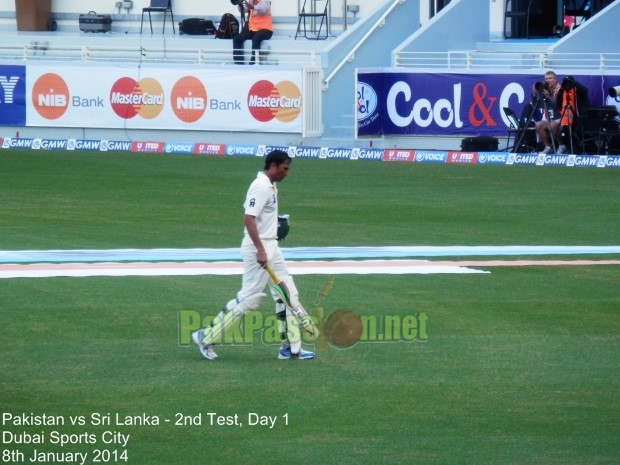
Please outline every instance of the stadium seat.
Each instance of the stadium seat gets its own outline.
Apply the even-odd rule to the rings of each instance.
[[[308,39],[327,39],[329,32],[329,15],[328,11],[329,5],[329,0],[305,0],[298,16],[298,21],[295,39],[301,34],[302,24],[303,22],[303,35]],[[306,19],[310,19],[310,27],[306,23]],[[325,30],[322,35],[322,30],[325,25]],[[320,22],[317,29],[317,22]]]
[[[173,34],[176,34],[174,22],[174,17],[172,9],[172,0],[150,0],[150,6],[142,8],[142,14],[140,32],[142,35],[144,18],[145,13],[148,13],[149,21],[150,25],[151,33],[153,33],[153,29],[152,22],[151,13],[164,13],[163,28],[161,33],[165,33],[166,18],[169,11],[171,17],[171,21],[173,29]]]
[[[536,151],[536,135],[534,123],[527,126],[523,118],[518,118],[515,112],[511,109],[507,107],[503,107],[503,111],[510,124],[508,130],[507,149],[514,153],[530,153]],[[511,148],[510,141],[514,135],[514,141]]]

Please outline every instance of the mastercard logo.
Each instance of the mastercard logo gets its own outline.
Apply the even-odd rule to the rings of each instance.
[[[180,121],[191,123],[198,121],[205,113],[207,106],[207,93],[205,88],[200,80],[192,76],[187,76],[178,80],[174,85],[171,92],[171,106],[174,113]]]
[[[300,115],[302,105],[301,92],[297,86],[292,82],[288,81],[282,81],[276,84],[266,80],[261,80],[253,85],[249,90],[247,102],[250,113],[257,120],[261,122],[268,122],[274,119],[283,122],[290,122],[296,119]]]
[[[117,80],[113,85],[110,94],[110,101],[113,111],[120,117],[124,119],[130,119],[138,115],[145,119],[152,119],[157,117],[162,111],[164,107],[165,101],[164,91],[159,82],[151,78],[145,78],[138,81],[127,77]]]
[[[39,77],[35,82],[32,91],[32,105],[40,116],[49,120],[57,119],[64,115],[69,105],[70,98],[69,91],[67,84],[59,75],[52,73],[48,73]]]

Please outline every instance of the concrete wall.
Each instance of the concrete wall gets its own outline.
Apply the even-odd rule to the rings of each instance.
[[[330,75],[335,72],[331,80],[325,84],[327,88],[324,93],[324,108],[323,117],[325,129],[324,138],[349,139],[355,136],[355,111],[356,107],[355,68],[387,67],[391,65],[390,51],[420,27],[420,15],[419,0],[408,0],[401,3],[393,0],[371,11],[364,21],[352,27],[325,50],[325,78],[329,79]],[[384,25],[368,33],[393,5],[395,5],[393,10],[386,16]],[[351,50],[359,44],[359,49],[352,54]],[[339,70],[335,70],[340,64],[344,66]]]
[[[395,48],[394,52],[403,51],[414,51],[421,52],[460,50],[470,50],[475,49],[478,42],[490,41],[490,11],[489,4],[480,5],[480,0],[459,0],[452,2],[428,22],[426,27],[415,32],[399,46]]]

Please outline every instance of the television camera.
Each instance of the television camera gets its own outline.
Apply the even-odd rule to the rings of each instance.
[[[565,77],[564,77],[561,83],[561,89],[564,91],[569,91],[575,88],[575,78],[571,76],[567,76]]]

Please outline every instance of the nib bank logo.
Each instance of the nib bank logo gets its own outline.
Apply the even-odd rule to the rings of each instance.
[[[110,95],[110,101],[113,111],[120,117],[124,119],[130,119],[138,115],[145,119],[154,119],[162,112],[165,102],[165,98],[163,89],[160,83],[154,79],[150,78],[144,78],[139,81],[126,77],[118,80],[113,84]]]
[[[299,324],[288,320],[287,336],[290,341],[297,340],[315,345],[317,351],[327,351],[329,346],[335,349],[348,349],[359,343],[385,343],[423,341],[428,341],[427,323],[429,318],[426,312],[404,315],[359,315],[352,310],[338,309],[325,318],[325,310],[322,303],[333,284],[333,276],[322,287],[309,314],[318,330],[318,335],[312,335],[302,330]],[[253,345],[258,339],[265,345],[279,345],[282,340],[282,322],[273,314],[265,316],[262,311],[251,311],[245,313],[236,325],[226,330],[221,339],[221,344],[236,345]],[[198,329],[208,327],[215,315],[203,317],[196,311],[179,311],[178,316],[178,346],[189,346],[191,342],[191,334]]]
[[[191,76],[187,76],[178,80],[174,85],[171,92],[171,105],[174,113],[178,119],[186,123],[193,123],[197,121],[204,115],[207,105],[207,93],[205,87],[199,79]]]
[[[54,120],[63,116],[69,105],[70,96],[68,87],[65,81],[59,75],[52,73],[41,75],[35,82],[32,91],[32,104],[37,113],[42,117],[49,120]]]
[[[290,122],[295,120],[299,115],[301,111],[301,93],[298,87],[293,83],[289,81],[282,81],[276,84],[266,80],[260,80],[249,89],[247,101],[249,110],[252,116],[257,120],[261,122],[268,122],[275,119],[281,122]]]

